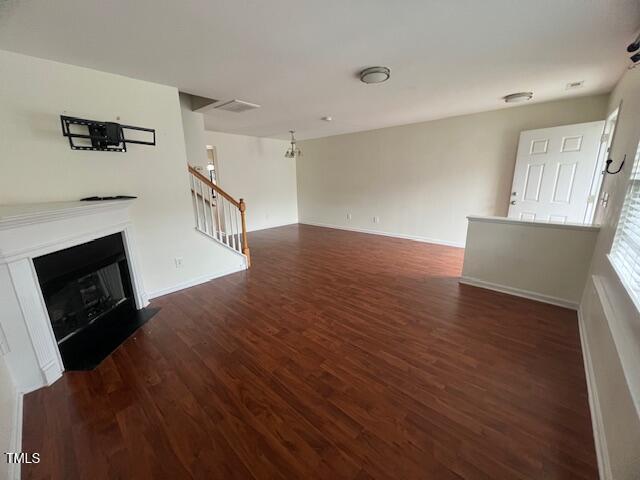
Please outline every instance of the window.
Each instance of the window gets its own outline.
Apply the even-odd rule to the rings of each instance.
[[[636,154],[629,184],[617,228],[611,252],[610,258],[613,265],[636,305],[640,305],[640,160],[640,143]]]

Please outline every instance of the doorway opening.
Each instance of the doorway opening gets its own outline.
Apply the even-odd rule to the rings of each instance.
[[[207,160],[207,166],[206,166],[208,174],[210,180],[213,184],[218,185],[219,183],[219,173],[217,153],[215,146],[208,145],[206,146]]]

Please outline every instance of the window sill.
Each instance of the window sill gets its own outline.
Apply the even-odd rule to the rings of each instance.
[[[638,299],[631,293],[632,289],[628,283],[625,279],[623,274],[612,257],[611,254],[607,254],[606,257],[619,282],[622,286],[625,294],[631,303],[635,306],[636,312],[640,314],[640,299]]]

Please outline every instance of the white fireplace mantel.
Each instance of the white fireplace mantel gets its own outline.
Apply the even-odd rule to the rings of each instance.
[[[4,353],[9,368],[19,391],[27,392],[52,383],[62,375],[63,365],[42,295],[33,262],[34,258],[116,233],[122,234],[130,271],[136,306],[139,310],[149,304],[140,274],[129,210],[133,200],[114,200],[89,202],[55,202],[49,203],[0,206],[0,355]]]

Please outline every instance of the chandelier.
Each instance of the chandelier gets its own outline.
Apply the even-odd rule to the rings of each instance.
[[[296,145],[296,141],[294,135],[295,131],[294,130],[290,130],[291,137],[290,144],[291,145],[285,154],[285,158],[294,158],[302,156],[302,151]]]

